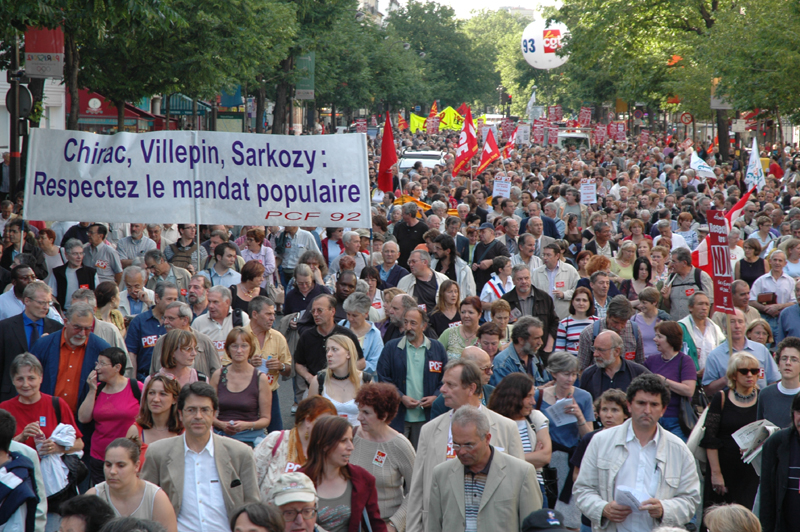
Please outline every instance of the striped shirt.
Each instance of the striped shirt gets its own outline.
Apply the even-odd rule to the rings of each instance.
[[[584,328],[590,325],[595,321],[600,319],[596,316],[591,316],[585,319],[579,320],[570,315],[559,322],[554,350],[567,351],[577,355],[578,351],[580,335]]]
[[[486,465],[481,471],[474,473],[466,466],[464,468],[464,492],[466,525],[465,532],[477,532],[477,521],[483,492],[486,484],[494,453],[494,447],[490,445],[491,453],[490,458]]]

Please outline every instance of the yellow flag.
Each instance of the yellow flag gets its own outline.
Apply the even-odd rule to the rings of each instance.
[[[459,114],[456,110],[451,107],[447,107],[439,114],[440,120],[440,129],[445,129],[461,131],[462,127],[463,127],[464,117]]]
[[[418,131],[425,131],[425,126],[426,118],[412,113],[410,114],[409,127],[411,132],[415,133]]]

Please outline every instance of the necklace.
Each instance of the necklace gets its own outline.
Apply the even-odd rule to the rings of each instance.
[[[754,388],[752,392],[748,395],[744,395],[740,394],[735,388],[733,389],[734,397],[739,401],[744,402],[748,402],[753,399],[756,395],[757,391],[758,390]]]
[[[332,377],[336,380],[343,381],[348,380],[350,376],[350,372],[348,370],[348,373],[344,376],[340,377],[335,374],[336,373],[331,372]]]

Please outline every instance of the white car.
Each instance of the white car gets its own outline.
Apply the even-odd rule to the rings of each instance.
[[[444,159],[446,152],[438,151],[420,151],[406,150],[402,154],[398,164],[399,171],[402,173],[412,168],[417,161],[421,162],[423,167],[428,168],[434,168],[435,165],[446,166],[445,159]]]

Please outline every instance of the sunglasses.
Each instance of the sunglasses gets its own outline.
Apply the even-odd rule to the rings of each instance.
[[[747,375],[748,373],[752,375],[757,375],[761,372],[760,368],[738,368],[737,371],[742,375]]]

